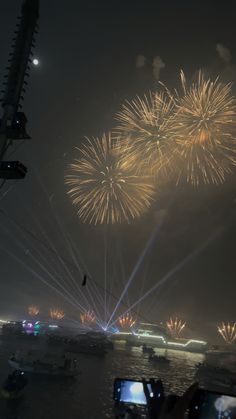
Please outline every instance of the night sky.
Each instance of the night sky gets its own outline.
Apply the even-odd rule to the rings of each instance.
[[[224,81],[236,81],[235,11],[234,2],[194,1],[122,0],[113,1],[41,0],[39,27],[35,53],[41,64],[32,68],[23,108],[29,120],[28,130],[32,138],[16,151],[10,158],[20,160],[30,169],[25,181],[7,182],[1,191],[0,206],[8,216],[0,214],[0,253],[1,263],[0,286],[0,315],[12,317],[23,316],[28,304],[36,303],[45,311],[51,305],[60,305],[72,318],[79,318],[79,314],[68,302],[41,283],[33,272],[37,271],[47,282],[51,281],[30,256],[38,248],[57,270],[59,262],[45,247],[45,232],[80,283],[81,279],[69,251],[65,235],[71,238],[80,256],[80,262],[100,286],[104,285],[104,258],[105,236],[108,249],[108,264],[107,285],[112,294],[119,296],[147,242],[154,232],[153,241],[129,289],[129,300],[133,303],[194,251],[193,257],[135,309],[151,321],[165,321],[171,314],[186,319],[190,332],[201,337],[215,336],[215,323],[223,320],[235,321],[236,219],[236,206],[235,173],[228,177],[223,186],[200,187],[196,189],[186,184],[177,187],[171,180],[158,184],[156,201],[149,213],[129,226],[125,225],[110,227],[85,225],[80,222],[66,192],[64,178],[67,165],[75,156],[74,147],[80,145],[85,136],[99,136],[115,127],[114,114],[119,111],[123,102],[156,87],[152,64],[155,57],[160,56],[165,66],[160,73],[160,80],[172,87],[178,86],[180,68],[191,79],[201,67],[210,76],[220,75]],[[0,23],[0,43],[1,47],[0,78],[2,82],[21,0],[3,0],[1,4]],[[219,43],[231,52],[231,59],[226,59],[217,52],[216,47]],[[140,54],[145,57],[145,66],[140,64]],[[110,307],[114,306],[114,300],[110,299]]]

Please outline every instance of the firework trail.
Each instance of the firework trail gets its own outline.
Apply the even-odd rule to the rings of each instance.
[[[222,324],[221,325],[217,327],[218,331],[224,340],[227,344],[231,344],[235,341],[236,337],[236,323],[230,323],[228,322],[227,324],[222,322]]]
[[[135,325],[136,321],[129,313],[127,313],[124,315],[119,317],[118,322],[119,327],[123,329],[130,329]]]
[[[177,318],[174,321],[171,317],[167,322],[166,324],[168,329],[170,333],[173,338],[178,338],[183,329],[185,328],[186,324],[186,323],[182,321]]]

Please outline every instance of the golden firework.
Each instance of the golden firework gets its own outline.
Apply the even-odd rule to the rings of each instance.
[[[50,316],[52,320],[62,320],[65,316],[65,314],[63,310],[55,308],[51,308],[50,311]]]
[[[176,317],[174,320],[171,317],[169,320],[166,324],[168,329],[170,333],[173,338],[178,338],[180,334],[185,327],[186,326],[186,322],[184,322]]]
[[[85,325],[89,325],[95,322],[96,321],[96,317],[93,311],[87,310],[80,314],[80,318],[81,322]]]
[[[216,328],[218,328],[218,331],[224,340],[227,344],[231,344],[235,341],[236,337],[236,323],[232,323],[228,322],[227,324],[222,322],[222,324]]]
[[[73,204],[77,207],[77,212],[82,221],[97,224],[109,224],[120,223],[124,221],[129,222],[133,219],[140,216],[148,209],[153,198],[154,192],[153,186],[148,178],[137,174],[137,170],[132,164],[120,142],[112,138],[110,134],[108,136],[103,135],[102,139],[94,138],[91,140],[87,139],[87,143],[78,150],[80,154],[80,158],[75,160],[69,167],[69,173],[66,177],[65,182],[70,188],[68,192],[72,199]]]
[[[197,81],[188,86],[183,72],[181,72],[181,78],[183,91],[183,95],[176,98],[176,115],[178,122],[178,128],[176,132],[176,140],[178,147],[178,152],[177,154],[180,158],[180,168],[179,181],[183,176],[189,182],[196,186],[201,183],[212,184],[224,183],[226,173],[231,172],[232,166],[236,166],[236,101],[231,92],[231,84],[225,84],[219,81],[219,77],[213,80],[205,78],[203,72],[199,71]]]
[[[153,174],[161,173],[168,174],[173,167],[173,161],[174,151],[176,146],[175,142],[176,124],[176,105],[171,95],[166,92],[155,93],[151,92],[142,98],[138,96],[132,101],[124,104],[122,110],[117,115],[117,119],[120,123],[117,129],[121,136],[127,142],[129,153],[139,167],[145,167],[152,171]]]
[[[39,308],[36,306],[29,306],[28,309],[28,314],[31,316],[37,316],[39,313]]]
[[[136,321],[129,313],[127,313],[124,315],[119,317],[118,322],[119,327],[123,329],[130,329],[135,325]]]

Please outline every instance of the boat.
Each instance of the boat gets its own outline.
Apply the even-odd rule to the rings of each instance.
[[[33,374],[54,376],[63,377],[75,377],[79,374],[76,361],[75,359],[72,363],[70,359],[65,358],[63,363],[55,362],[51,362],[44,359],[40,360],[40,359],[35,360],[27,359],[18,359],[13,356],[8,361],[11,368],[17,371],[22,371],[26,373]]]
[[[2,388],[0,392],[2,397],[3,398],[8,400],[12,400],[19,399],[22,397],[23,393],[22,389],[21,391],[16,390],[14,391],[9,391],[3,388]]]
[[[107,354],[109,341],[107,345],[107,340],[103,336],[101,333],[96,333],[90,334],[92,333],[86,333],[88,334],[84,334],[78,335],[73,339],[68,340],[65,346],[65,351],[68,352],[77,353],[81,353],[89,355],[92,355],[103,356]]]
[[[200,363],[196,365],[196,379],[202,382],[209,382],[215,384],[219,384],[222,386],[231,386],[235,387],[236,385],[236,371],[232,371],[232,370],[224,367],[213,365],[212,365],[205,363]]]
[[[154,362],[162,363],[165,364],[169,364],[170,362],[170,360],[164,356],[154,354],[150,354],[149,357],[149,361]]]
[[[9,374],[7,378],[4,382],[0,391],[1,396],[5,399],[12,400],[21,398],[23,394],[23,391],[28,381],[26,377],[24,376],[24,372],[15,370],[13,373]]]
[[[154,354],[155,352],[153,348],[152,347],[148,347],[144,344],[142,347],[142,352],[145,353],[150,354]]]
[[[45,336],[47,337],[47,343],[48,345],[57,346],[62,346],[66,344],[68,340],[68,338],[62,336],[50,334],[50,335]]]
[[[77,342],[76,341],[69,343],[65,348],[66,352],[76,353],[80,353],[90,355],[103,356],[107,354],[107,350],[105,349],[103,345],[93,344],[91,344],[83,342]]]
[[[227,368],[219,366],[207,364],[205,363],[199,363],[195,365],[198,374],[215,374],[220,373],[218,374],[226,375],[230,374],[235,376],[236,379],[236,373],[235,371],[231,371]]]
[[[213,349],[206,351],[205,358],[205,364],[211,366],[223,368],[233,371],[236,371],[236,352],[231,350],[223,349]]]
[[[77,335],[77,339],[81,341],[85,340],[86,341],[92,344],[96,344],[105,348],[105,350],[113,350],[114,348],[114,343],[108,338],[107,334],[100,332],[90,331],[82,335]]]

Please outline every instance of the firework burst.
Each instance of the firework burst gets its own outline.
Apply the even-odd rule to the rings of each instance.
[[[176,98],[176,112],[178,123],[178,128],[176,134],[176,139],[181,167],[179,178],[184,177],[189,182],[195,185],[202,183],[211,184],[209,183],[218,184],[224,182],[226,173],[231,172],[232,166],[236,166],[236,102],[231,92],[231,84],[225,84],[220,82],[218,77],[214,81],[205,78],[203,73],[199,70],[197,81],[188,86],[183,72],[181,72],[181,78],[183,91],[183,95]]]
[[[144,213],[150,206],[154,193],[153,187],[147,177],[138,175],[132,163],[118,141],[112,139],[110,135],[106,136],[104,135],[101,140],[96,138],[91,140],[87,139],[87,143],[79,150],[80,158],[75,160],[70,166],[68,174],[65,181],[70,187],[68,192],[72,199],[73,203],[78,209],[77,213],[83,222],[87,222],[95,224],[109,224],[120,223],[124,221],[128,222]]]
[[[177,318],[174,321],[171,317],[167,322],[166,324],[168,329],[170,333],[173,338],[178,338],[180,334],[185,327],[186,326],[186,322],[184,322]]]
[[[37,306],[29,306],[28,309],[28,314],[31,316],[37,316],[39,314],[39,310]]]
[[[85,325],[90,325],[96,321],[96,317],[93,311],[87,310],[80,314],[80,318],[81,322]]]
[[[172,170],[174,151],[176,145],[174,141],[176,129],[176,106],[175,102],[171,96],[165,92],[155,93],[151,92],[142,98],[137,96],[134,100],[123,105],[123,109],[117,115],[117,119],[120,123],[117,129],[122,137],[127,142],[129,152],[134,161],[136,160],[140,167],[145,167],[152,171],[153,174],[162,173],[166,175]]]
[[[123,329],[130,329],[135,325],[136,321],[129,313],[128,313],[124,315],[119,317],[118,322],[120,328]]]
[[[217,327],[218,331],[224,340],[227,344],[231,344],[235,341],[236,337],[236,323],[230,323],[228,322],[227,324],[222,322],[222,324],[221,325]]]
[[[65,316],[65,315],[64,311],[56,308],[51,308],[50,311],[50,316],[52,320],[62,320]]]

